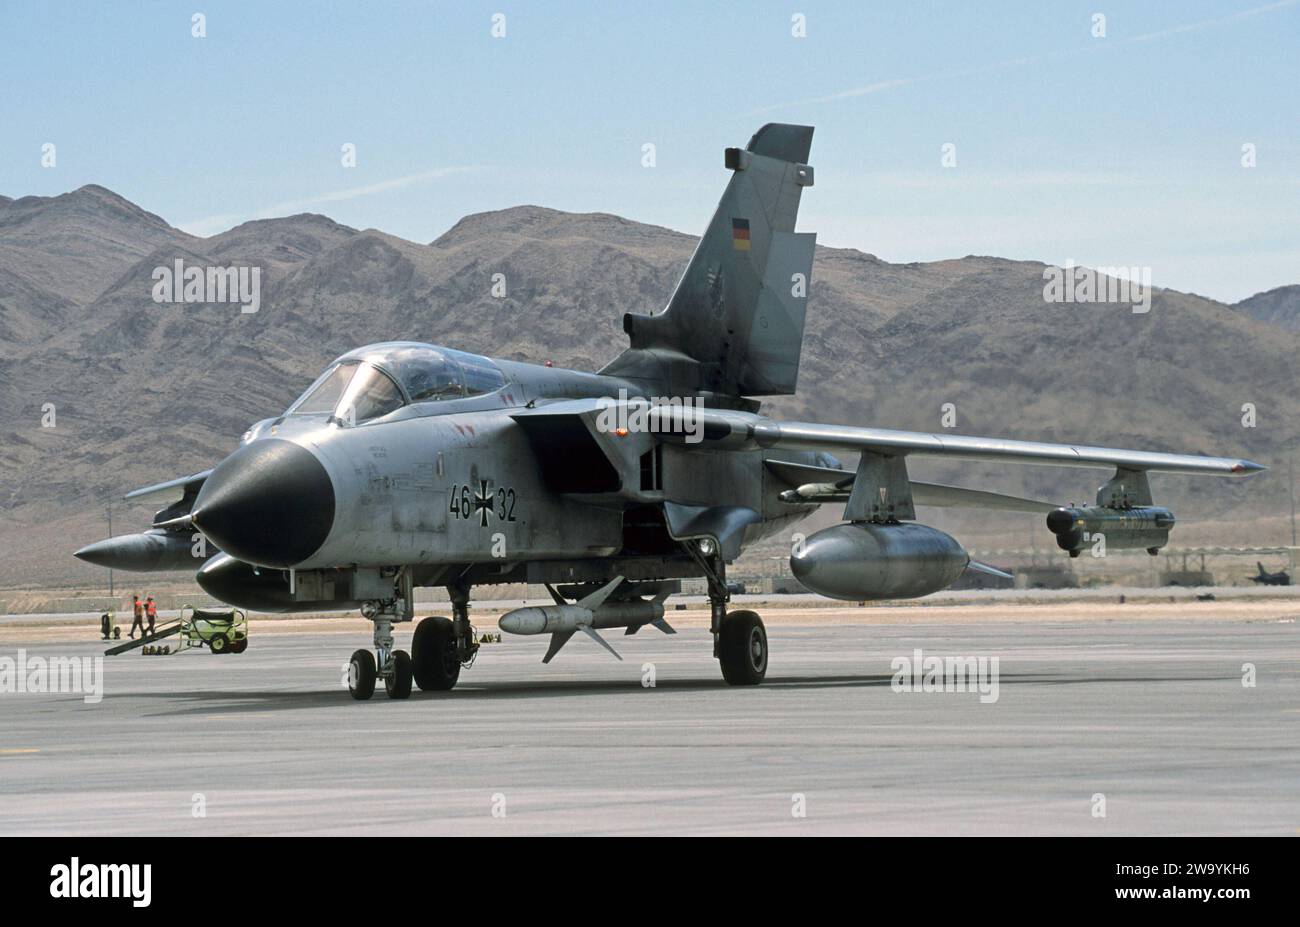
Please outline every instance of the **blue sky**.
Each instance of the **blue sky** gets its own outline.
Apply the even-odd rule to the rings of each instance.
[[[1154,283],[1229,300],[1300,279],[1300,1],[948,3],[550,3],[495,0],[490,3],[35,2],[6,0],[0,8],[0,194],[57,194],[91,182],[109,187],[190,232],[211,234],[250,218],[310,211],[418,241],[431,241],[465,214],[530,202],[573,211],[604,211],[695,233],[702,229],[726,180],[721,154],[767,120],[814,124],[816,187],[805,196],[800,225],[825,244],[860,248],[892,261],[922,261],[977,254],[1099,265],[1150,266]],[[191,36],[191,14],[205,13],[207,37]],[[57,166],[41,167],[41,145],[56,144]],[[342,144],[357,145],[357,167],[341,166]],[[943,144],[956,145],[956,168],[941,167]],[[1256,145],[1257,166],[1240,166],[1244,143]],[[1094,13],[1106,15],[1106,38],[1092,37]],[[505,13],[506,37],[489,34],[496,12]],[[791,36],[795,13],[806,16],[806,38]],[[655,144],[655,167],[642,167],[642,145]]]

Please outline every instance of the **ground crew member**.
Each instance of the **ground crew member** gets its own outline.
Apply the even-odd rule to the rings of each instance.
[[[143,618],[144,614],[144,606],[137,595],[133,595],[133,622],[129,636],[134,640],[136,627],[140,627],[142,638],[144,634]]]
[[[148,631],[149,635],[153,635],[155,631],[155,624],[157,613],[156,605],[152,596],[149,595],[145,606],[148,622]]]

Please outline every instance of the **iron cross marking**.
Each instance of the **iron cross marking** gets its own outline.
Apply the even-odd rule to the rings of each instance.
[[[488,488],[488,480],[479,480],[480,487],[474,498],[474,511],[480,513],[480,527],[486,527],[492,510],[493,497]]]

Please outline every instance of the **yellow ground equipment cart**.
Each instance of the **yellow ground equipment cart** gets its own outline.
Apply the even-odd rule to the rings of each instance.
[[[225,611],[195,609],[187,605],[181,609],[180,648],[208,646],[213,654],[242,653],[248,647],[248,627],[244,612],[236,609]]]
[[[169,655],[179,653],[191,648],[207,646],[214,654],[241,653],[248,647],[248,628],[246,616],[242,610],[201,610],[188,605],[182,608],[178,619],[160,625],[154,633],[107,649],[105,655],[115,655],[140,647],[146,655]],[[169,644],[158,645],[158,640],[178,635],[178,640],[174,648]]]

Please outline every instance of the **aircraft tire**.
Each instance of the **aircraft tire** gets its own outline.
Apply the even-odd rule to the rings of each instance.
[[[353,653],[350,661],[348,679],[349,692],[354,700],[369,700],[373,694],[376,680],[376,666],[374,656],[369,650],[358,650]]]
[[[766,674],[768,662],[768,645],[765,627],[759,615],[752,611],[740,610],[726,614],[721,627],[719,645],[719,658],[724,679],[729,685],[756,685],[762,682]]]
[[[414,681],[422,691],[449,691],[456,685],[462,667],[455,651],[454,627],[451,620],[445,617],[434,616],[421,620],[415,629],[412,639],[411,665]]]
[[[398,650],[393,653],[392,673],[384,680],[386,693],[390,699],[406,699],[410,697],[412,689],[412,664],[411,657],[404,651]]]

